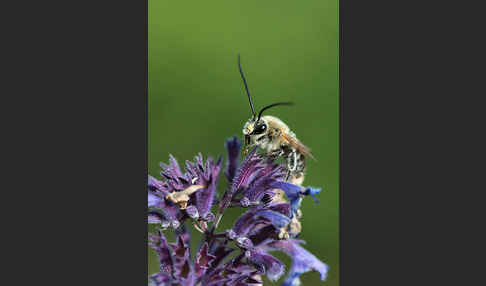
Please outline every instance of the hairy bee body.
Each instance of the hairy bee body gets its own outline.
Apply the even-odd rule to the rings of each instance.
[[[284,158],[286,161],[289,174],[288,178],[292,177],[292,179],[300,179],[303,175],[306,166],[304,154],[292,145],[291,142],[299,142],[295,135],[283,121],[276,117],[268,115],[260,118],[260,120],[256,121],[252,118],[245,123],[243,130],[248,147],[257,146],[267,151],[267,155],[272,159]]]

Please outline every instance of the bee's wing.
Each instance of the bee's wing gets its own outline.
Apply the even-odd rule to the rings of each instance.
[[[314,156],[311,153],[311,152],[310,148],[301,143],[299,140],[294,137],[289,135],[290,134],[282,133],[282,135],[281,135],[283,140],[289,143],[289,145],[297,150],[301,153],[307,156],[308,156],[314,160],[316,160]]]

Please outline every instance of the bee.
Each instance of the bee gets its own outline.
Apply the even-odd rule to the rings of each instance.
[[[268,115],[262,116],[264,111],[276,106],[285,105],[293,105],[293,102],[277,102],[264,107],[256,114],[252,100],[244,74],[241,67],[240,55],[238,53],[238,65],[241,77],[249,100],[252,116],[244,125],[242,132],[245,138],[246,152],[252,147],[257,146],[267,151],[267,156],[272,159],[276,159],[281,157],[286,160],[288,171],[286,181],[302,182],[306,164],[306,156],[310,157],[315,160],[314,156],[311,154],[310,149],[299,141],[296,136],[284,122],[275,116]]]

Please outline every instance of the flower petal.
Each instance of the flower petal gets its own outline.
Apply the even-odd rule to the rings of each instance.
[[[302,193],[305,195],[311,195],[316,203],[318,203],[319,202],[315,195],[320,193],[321,191],[321,189],[319,188],[310,187],[306,187],[305,191]]]
[[[206,218],[207,214],[211,209],[213,205],[217,184],[218,176],[221,169],[221,161],[222,163],[221,156],[215,164],[212,158],[207,159],[205,167],[201,170],[196,170],[197,175],[199,183],[205,186],[205,188],[195,194],[196,201],[196,205],[198,209],[199,214],[201,218]]]
[[[301,195],[303,195],[302,191],[303,189],[302,187],[297,185],[286,182],[281,181],[277,181],[277,182],[272,183],[272,186],[279,189],[283,190],[290,202],[292,212],[292,216],[295,214],[300,207],[302,199]]]
[[[270,210],[263,210],[257,212],[257,215],[263,217],[268,220],[278,229],[279,229],[286,226],[290,223],[290,218],[278,212]]]
[[[245,255],[255,267],[268,277],[272,281],[277,280],[284,272],[284,264],[280,261],[274,257],[262,251],[256,250],[246,250]]]
[[[268,173],[260,177],[261,173],[262,172],[258,172],[258,176],[259,178],[255,180],[244,194],[243,201],[245,198],[251,203],[256,203],[260,202],[265,194],[269,194],[271,198],[274,196],[272,184],[275,180],[273,173]]]
[[[199,218],[199,214],[198,210],[195,206],[191,205],[187,207],[186,210],[185,210],[189,217],[193,219],[197,219]]]
[[[283,190],[290,201],[294,200],[299,197],[301,193],[302,187],[291,183],[280,181],[276,181],[272,183],[272,187],[277,188]]]
[[[214,200],[214,198],[216,190],[216,182],[217,176],[216,178],[212,178],[210,185],[206,188],[196,193],[196,203],[200,216],[205,217],[207,213],[211,210]]]
[[[210,254],[208,250],[209,250],[208,243],[204,243],[199,252],[197,253],[196,258],[196,262],[195,266],[196,274],[197,277],[201,277],[204,273],[210,266],[212,261],[217,257],[211,254]]]
[[[148,178],[148,185],[150,190],[153,191],[158,191],[162,192],[164,196],[168,194],[169,192],[162,181],[160,181],[153,177],[149,175]]]
[[[279,240],[272,243],[271,246],[273,249],[282,250],[292,258],[292,263],[291,268],[287,277],[283,284],[287,286],[294,285],[296,281],[300,275],[309,271],[314,270],[319,272],[321,280],[325,280],[328,272],[329,267],[305,249],[298,245],[301,241],[290,239],[286,240]]]
[[[271,210],[278,212],[288,217],[292,216],[291,215],[291,210],[290,203],[277,203],[268,206],[268,209]]]
[[[237,236],[245,236],[251,228],[255,222],[255,214],[253,210],[249,210],[239,217],[236,221],[232,229]]]
[[[169,154],[170,166],[171,167],[170,170],[174,175],[178,177],[182,177],[183,176],[180,168],[177,161],[173,155],[171,154]]]
[[[155,208],[161,211],[166,219],[171,223],[173,228],[175,229],[179,227],[180,225],[178,218],[180,215],[179,208],[174,204],[170,203],[163,199],[157,196],[150,192],[148,192],[148,206],[151,207]]]
[[[162,201],[163,203],[163,199],[157,196],[151,192],[149,190],[148,195],[148,207],[157,207]]]

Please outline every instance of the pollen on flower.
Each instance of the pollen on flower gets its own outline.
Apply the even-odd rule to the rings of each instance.
[[[214,160],[210,156],[204,161],[202,154],[198,154],[193,161],[186,161],[183,169],[175,158],[170,155],[169,164],[161,163],[161,180],[149,176],[148,185],[148,223],[157,225],[157,233],[149,235],[150,240],[149,245],[157,254],[161,270],[148,278],[151,285],[162,286],[171,286],[180,285],[187,286],[210,285],[214,286],[235,285],[264,285],[260,277],[265,276],[274,282],[286,272],[284,264],[268,252],[277,250],[286,253],[292,258],[292,264],[283,285],[297,285],[300,275],[311,270],[319,271],[323,280],[327,272],[327,266],[299,245],[302,242],[293,239],[300,233],[302,226],[299,220],[302,214],[300,208],[302,199],[307,196],[311,196],[317,201],[316,195],[321,191],[317,188],[304,187],[299,183],[285,181],[286,166],[278,164],[258,153],[255,147],[240,163],[241,143],[236,137],[226,140],[227,158],[224,172],[228,187],[217,194],[219,174],[222,168],[222,159]],[[240,208],[242,212],[229,229],[218,229],[218,223],[229,208]],[[190,252],[191,236],[188,227],[193,227],[204,235],[194,256]],[[175,239],[172,243],[165,238],[164,231],[173,231]]]

